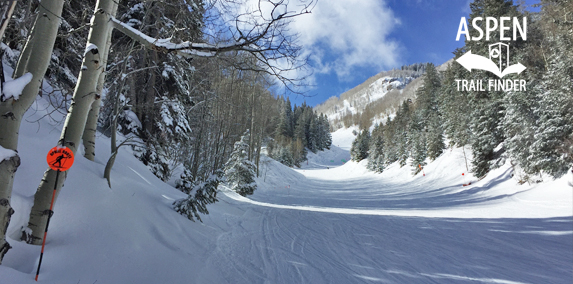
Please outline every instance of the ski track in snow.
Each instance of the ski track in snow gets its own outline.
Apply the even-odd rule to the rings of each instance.
[[[220,282],[247,283],[500,283],[511,284],[534,283],[570,283],[573,278],[571,266],[573,262],[573,235],[571,198],[564,180],[545,186],[541,193],[535,186],[515,186],[507,168],[502,168],[485,179],[463,188],[451,171],[460,169],[461,163],[455,163],[455,153],[433,163],[445,168],[446,174],[432,176],[436,173],[429,165],[427,180],[418,177],[399,180],[392,176],[399,170],[401,175],[408,174],[404,169],[390,168],[385,176],[365,172],[362,165],[351,162],[345,165],[338,162],[345,151],[336,146],[330,151],[311,157],[309,164],[298,170],[292,170],[276,163],[253,196],[243,197],[226,188],[221,189],[228,200],[247,210],[241,217],[240,226],[232,226],[232,232],[218,240],[219,253],[212,256],[213,263],[233,263],[232,267],[219,277]],[[557,193],[566,198],[539,199],[543,194],[552,195]],[[259,226],[244,226],[257,221]]]

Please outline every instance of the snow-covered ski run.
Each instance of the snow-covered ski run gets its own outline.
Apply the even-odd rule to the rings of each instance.
[[[209,207],[211,213],[203,218],[203,223],[192,222],[173,211],[171,203],[185,195],[156,178],[128,150],[119,153],[114,171],[113,189],[109,188],[102,176],[107,154],[99,152],[95,163],[79,158],[70,173],[54,211],[40,277],[43,283],[570,283],[573,278],[573,232],[571,175],[534,185],[517,185],[508,166],[492,171],[485,179],[462,188],[465,165],[460,148],[448,151],[425,168],[426,176],[411,176],[409,167],[390,166],[382,175],[368,172],[362,163],[349,162],[348,148],[352,139],[351,128],[333,134],[332,150],[309,155],[309,163],[300,169],[291,169],[271,160],[265,160],[255,193],[247,199],[222,188],[219,202]],[[13,249],[0,267],[1,283],[32,283],[40,248],[15,241],[27,218],[35,187],[45,166],[35,160],[43,157],[49,146],[33,137],[43,136],[57,142],[57,127],[40,120],[41,127],[34,123],[26,123],[22,130],[21,154],[24,166],[18,172],[12,204],[16,211],[8,231]],[[97,141],[100,149],[107,149],[110,141],[101,137]],[[44,115],[39,111],[28,120]]]

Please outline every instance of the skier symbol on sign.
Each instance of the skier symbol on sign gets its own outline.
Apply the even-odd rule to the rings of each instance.
[[[58,168],[62,168],[61,160],[67,158],[63,155],[65,154],[60,154],[62,155],[59,155],[56,159],[54,163],[52,163],[52,167],[53,166],[57,167]],[[56,162],[58,165],[56,166]]]

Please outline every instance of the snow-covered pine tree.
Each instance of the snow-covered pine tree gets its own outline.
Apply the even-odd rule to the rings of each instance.
[[[369,148],[368,155],[369,158],[367,168],[373,171],[380,173],[384,171],[385,167],[384,130],[383,132],[384,126],[378,123],[373,130],[371,135]]]
[[[286,146],[277,145],[275,149],[274,153],[277,153],[270,157],[287,166],[292,167],[296,164],[293,153],[291,152],[290,147],[284,147]]]
[[[536,21],[531,23],[531,27],[528,32],[528,44],[513,57],[517,61],[527,65],[528,72],[524,72],[519,76],[526,81],[526,90],[517,91],[511,90],[507,92],[504,98],[505,113],[503,118],[502,125],[506,138],[504,145],[508,152],[514,171],[514,176],[518,177],[520,184],[529,181],[531,176],[540,174],[541,170],[536,164],[534,157],[534,150],[532,145],[535,141],[535,136],[539,122],[539,94],[542,90],[542,77],[545,70],[545,60],[543,56],[537,56],[543,41],[543,34],[540,29],[536,27]]]
[[[471,128],[473,136],[472,145],[473,158],[472,162],[473,168],[472,170],[477,177],[485,176],[491,169],[503,164],[503,158],[502,154],[505,150],[502,143],[506,138],[502,130],[501,123],[505,110],[503,99],[505,92],[499,91],[470,91],[470,103],[473,110]],[[511,0],[476,0],[470,4],[471,12],[469,22],[473,22],[476,17],[493,17],[497,18],[506,17],[521,17],[521,14]],[[479,41],[473,41],[466,39],[465,46],[465,50],[470,50],[475,54],[489,54],[489,46]],[[470,79],[487,81],[490,79],[500,79],[489,72],[470,72],[465,71],[463,79]],[[509,53],[514,55],[526,42],[519,38],[509,46]],[[468,31],[472,37],[478,36],[479,32],[472,24]],[[490,38],[499,38],[499,29],[490,33]],[[482,30],[485,30],[486,21],[476,22]]]
[[[383,135],[385,148],[384,155],[384,161],[386,165],[390,164],[398,160],[397,149],[396,144],[394,140],[396,131],[395,130],[395,122],[388,116],[385,126]]]
[[[498,155],[494,150],[503,140],[504,136],[499,126],[500,113],[503,114],[504,109],[500,101],[496,100],[492,100],[490,101],[484,101],[476,106],[471,128],[473,133],[472,150],[473,156],[472,163],[473,167],[472,170],[477,177],[483,177],[491,170],[493,165],[492,163]]]
[[[288,166],[299,166],[306,158],[308,150],[314,153],[329,148],[332,143],[332,138],[330,132],[330,126],[327,118],[323,114],[319,115],[310,107],[304,103],[300,106],[294,106],[294,110],[290,110],[290,99],[279,98],[281,109],[280,115],[275,129],[274,142],[267,148],[270,157]]]
[[[182,199],[176,200],[173,204],[175,211],[193,221],[196,219],[202,222],[199,213],[208,214],[207,205],[217,202],[217,188],[222,178],[222,171],[218,170],[204,181],[194,184],[192,181],[193,178],[188,170],[186,170],[181,176],[181,180],[178,182],[176,187],[186,193],[188,193],[188,197]]]
[[[332,144],[332,136],[330,132],[330,125],[328,121],[328,119],[322,112],[318,118],[319,126],[319,135],[321,138],[320,144],[319,146],[319,150],[329,149]]]
[[[396,157],[399,162],[400,167],[405,166],[409,157],[410,147],[410,143],[408,139],[409,136],[408,133],[409,120],[411,119],[411,112],[408,101],[404,101],[401,106],[397,114],[394,122],[395,128],[394,142],[396,145]]]
[[[426,72],[423,78],[423,85],[416,94],[417,98],[416,97],[417,110],[420,114],[420,129],[424,131],[426,143],[425,147],[427,156],[432,160],[442,154],[444,148],[445,148],[440,110],[439,109],[438,96],[441,86],[440,78],[435,66],[431,63],[426,64]]]
[[[444,136],[443,131],[442,122],[438,114],[433,114],[435,115],[430,116],[427,122],[426,148],[429,160],[434,160],[441,155],[446,147],[444,140]]]
[[[411,117],[408,135],[408,140],[410,144],[410,152],[412,172],[414,176],[421,171],[420,166],[424,166],[426,165],[425,161],[427,157],[427,152],[426,145],[427,137],[426,139],[427,134],[423,128],[424,124],[421,111],[416,110]]]
[[[513,163],[519,165],[526,175],[523,176],[521,182],[526,182],[528,175],[539,174],[541,169],[535,165],[534,155],[532,145],[535,140],[535,134],[539,118],[535,111],[538,109],[538,103],[535,86],[542,83],[532,77],[527,80],[527,91],[519,92],[509,92],[505,99],[506,111],[503,120],[503,130],[507,137],[505,145],[511,157]]]
[[[354,141],[353,141],[350,153],[351,153],[351,157],[353,161],[359,162],[364,159],[368,158],[368,153],[370,142],[370,133],[366,128],[359,133]]]
[[[537,113],[539,116],[539,125],[532,148],[532,152],[536,167],[550,174],[555,177],[560,177],[566,173],[573,163],[573,89],[572,66],[567,64],[567,60],[557,53],[551,61],[548,69],[540,84],[535,87],[539,89],[538,95],[539,107]]]
[[[456,79],[462,78],[463,67],[459,64],[450,64],[446,69],[440,90],[439,101],[439,108],[443,123],[441,124],[445,135],[449,140],[449,146],[463,146],[470,143],[471,134],[470,127],[472,109],[467,92],[458,91],[457,86]],[[454,53],[456,58],[462,55],[462,51],[458,49]]]
[[[227,184],[231,189],[244,196],[252,194],[257,186],[254,179],[256,172],[256,168],[253,162],[248,160],[248,138],[249,132],[247,131],[241,138],[240,140],[235,143],[233,151],[231,154],[229,159],[225,165],[224,171]]]
[[[297,120],[295,129],[294,134],[294,141],[292,142],[293,148],[293,153],[298,153],[295,163],[300,166],[300,163],[304,162],[308,158],[306,158],[308,153],[306,145],[308,144],[306,140],[305,128],[304,121],[304,115],[302,112],[300,116]]]
[[[307,146],[311,152],[315,153],[319,150],[320,146],[320,135],[318,127],[318,123],[316,117],[312,116],[310,120],[309,127],[309,138],[308,144]]]
[[[540,26],[544,36],[546,44],[534,47],[537,51],[541,50],[545,60],[543,77],[541,79],[541,83],[535,86],[538,103],[538,109],[534,112],[539,118],[538,126],[535,133],[534,140],[531,150],[535,166],[544,172],[548,173],[555,177],[561,177],[573,164],[573,76],[573,30],[571,26],[571,15],[573,11],[573,2],[569,0],[565,1],[559,0],[541,0],[541,15]]]
[[[305,124],[304,117],[300,117],[297,121],[296,126],[294,132],[294,138],[296,139],[300,139],[303,145],[308,145],[308,144],[305,131]]]
[[[286,137],[293,137],[294,128],[293,127],[294,123],[293,118],[292,106],[289,98],[287,97],[286,101],[284,101],[276,130],[276,136],[280,135]]]

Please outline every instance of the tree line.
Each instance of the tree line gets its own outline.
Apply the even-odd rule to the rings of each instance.
[[[573,164],[573,41],[573,0],[544,0],[539,4],[540,12],[529,12],[507,0],[475,0],[470,4],[471,12],[469,22],[478,17],[528,17],[528,30],[527,41],[520,38],[508,47],[513,59],[528,67],[523,73],[509,75],[503,78],[526,80],[526,90],[495,91],[459,90],[456,81],[461,79],[486,81],[498,78],[487,72],[474,70],[470,73],[455,61],[442,73],[438,72],[432,64],[427,65],[422,87],[418,89],[415,100],[406,100],[400,106],[394,117],[374,127],[371,134],[367,129],[362,129],[353,144],[351,153],[354,160],[359,161],[368,157],[368,168],[379,173],[391,163],[398,162],[401,167],[409,163],[415,176],[428,161],[439,156],[448,147],[462,147],[471,149],[471,171],[478,177],[482,177],[492,170],[509,161],[521,183],[542,180],[542,173],[557,178],[566,174]],[[475,54],[488,54],[488,45],[477,41],[466,41],[464,47],[457,49],[454,53],[456,59],[470,50]],[[476,29],[469,28],[470,36],[478,35]],[[491,37],[499,39],[499,31]]]
[[[298,166],[307,159],[307,149],[314,153],[330,148],[332,142],[332,138],[330,132],[330,126],[327,117],[323,114],[318,115],[312,108],[304,103],[300,106],[295,105],[293,110],[289,97],[281,103],[281,111],[278,119],[278,123],[274,133],[274,139],[270,142],[267,150],[270,157],[288,166]]]

